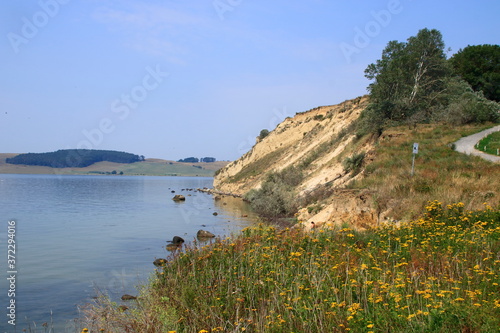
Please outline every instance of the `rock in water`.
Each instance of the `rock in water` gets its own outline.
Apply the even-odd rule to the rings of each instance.
[[[180,245],[185,242],[184,239],[178,236],[174,236],[172,242],[175,245]]]
[[[185,198],[185,196],[181,195],[175,195],[172,200],[177,201],[183,201],[187,200]]]
[[[166,249],[169,251],[174,251],[180,248],[185,241],[184,240],[184,239],[178,236],[174,236],[172,241],[166,241],[170,243],[171,244],[167,244]]]
[[[200,238],[212,238],[216,236],[212,233],[208,231],[203,230],[199,230],[197,233],[197,237]]]
[[[128,300],[133,300],[138,299],[136,298],[138,297],[127,294],[125,294],[120,298],[125,301]]]
[[[167,262],[167,260],[162,258],[160,258],[156,259],[153,263],[154,265],[158,267],[165,266]]]

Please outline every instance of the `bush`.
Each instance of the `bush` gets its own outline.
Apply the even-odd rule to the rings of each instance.
[[[436,120],[442,120],[454,125],[460,125],[472,123],[496,122],[500,122],[500,105],[493,101],[488,100],[483,96],[481,92],[474,92],[470,86],[465,81],[454,78],[448,81],[448,100],[445,104],[444,108],[435,116]]]
[[[363,151],[362,153],[356,154],[350,157],[345,159],[343,163],[344,169],[347,172],[351,172],[353,176],[354,175],[358,174],[360,171],[362,164],[364,160],[365,154]]]
[[[270,130],[264,129],[263,129],[260,131],[259,138],[261,140],[268,136],[270,132],[268,131]]]
[[[295,167],[288,167],[279,172],[273,172],[268,175],[262,184],[261,188],[257,190],[251,190],[245,195],[245,199],[249,202],[256,213],[262,216],[270,218],[283,217],[290,217],[295,213],[297,208],[294,193],[294,189],[301,181],[303,177],[299,169]]]

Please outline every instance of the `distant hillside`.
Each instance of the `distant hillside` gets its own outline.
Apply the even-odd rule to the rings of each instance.
[[[6,159],[14,157],[20,154],[6,153],[0,153],[0,174],[50,174],[73,175],[121,175],[119,174],[128,175],[163,176],[189,176],[212,177],[216,171],[229,163],[222,161],[210,163],[181,163],[168,160],[149,158],[139,162],[131,163],[119,163],[103,161],[95,163],[89,166],[81,168],[75,168],[71,167],[65,168],[54,168],[46,166],[20,165],[6,163]]]
[[[55,168],[81,168],[89,166],[95,163],[105,161],[117,163],[132,163],[144,160],[144,157],[124,152],[105,150],[71,149],[66,149],[53,152],[41,153],[30,153],[22,154],[6,159],[6,163],[13,164],[22,165],[45,166]]]

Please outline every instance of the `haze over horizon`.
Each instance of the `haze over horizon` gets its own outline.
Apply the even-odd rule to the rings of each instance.
[[[335,104],[365,94],[369,82],[364,76],[364,69],[379,58],[386,44],[392,40],[404,41],[424,27],[441,31],[450,56],[468,45],[498,44],[500,2],[494,0],[441,2],[402,0],[374,1],[367,3],[319,0],[305,1],[282,1],[211,0],[187,3],[177,0],[98,0],[38,0],[1,3],[0,46],[2,75],[0,82],[0,153],[48,152],[60,149],[81,148],[125,151],[151,158],[175,160],[191,156],[200,157],[210,156],[222,160],[234,160],[250,149],[261,129],[272,129],[286,117],[323,105]]]

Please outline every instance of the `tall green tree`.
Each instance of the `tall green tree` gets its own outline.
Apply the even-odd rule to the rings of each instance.
[[[421,29],[416,36],[410,37],[406,42],[390,41],[383,51],[382,58],[375,63],[368,66],[365,71],[365,75],[368,79],[373,81],[368,88],[371,98],[371,105],[369,109],[369,115],[370,121],[380,125],[385,122],[419,122],[429,120],[441,96],[446,90],[446,82],[451,73],[444,51],[445,47],[441,34],[438,30]]]
[[[449,59],[454,71],[470,84],[475,91],[482,91],[485,97],[495,101],[500,102],[500,45],[491,45],[487,44],[483,45],[468,46],[463,49],[461,49]]]

